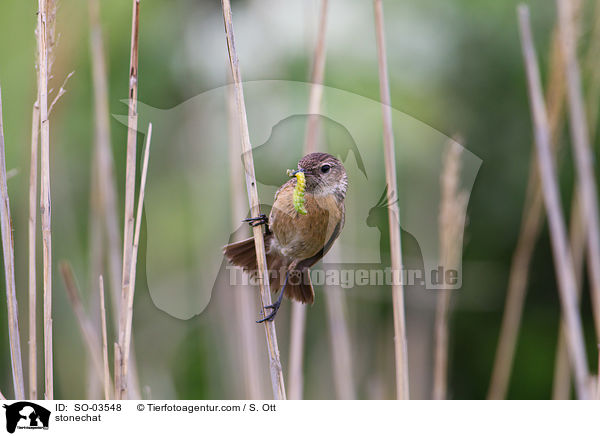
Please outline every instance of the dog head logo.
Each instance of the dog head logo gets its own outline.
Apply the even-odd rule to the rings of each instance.
[[[14,433],[17,428],[22,429],[48,429],[50,416],[51,412],[43,407],[33,403],[24,401],[22,402],[17,402],[10,405],[4,405],[6,417],[6,428],[9,433]]]

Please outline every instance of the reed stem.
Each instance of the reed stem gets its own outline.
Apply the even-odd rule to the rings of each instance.
[[[98,380],[103,381],[103,370],[100,340],[91,320],[85,312],[78,287],[76,283],[71,265],[62,260],[59,264],[59,270],[64,282],[68,297],[75,315],[94,368]]]
[[[20,400],[25,399],[25,395],[20,338],[18,319],[18,308],[15,283],[14,244],[12,232],[12,224],[10,212],[10,207],[7,183],[2,105],[2,98],[0,89],[0,195],[1,199],[0,204],[0,217],[2,244],[8,312],[9,342],[10,343],[11,363],[15,399]]]
[[[40,107],[40,155],[41,173],[40,206],[42,233],[43,260],[44,340],[45,384],[45,399],[53,401],[53,346],[52,323],[52,249],[50,171],[50,149],[48,97],[49,63],[49,40],[48,29],[49,25],[48,18],[49,13],[48,0],[38,0],[39,9],[38,16],[38,59],[39,67],[38,71],[39,77],[38,83],[39,93],[38,99]]]
[[[108,357],[107,332],[106,312],[105,301],[105,296],[103,276],[99,275],[100,308],[102,337],[103,375],[104,376],[103,383],[105,400],[109,400],[111,391],[111,381]]]
[[[236,105],[240,127],[241,142],[248,197],[252,216],[260,216],[260,204],[257,189],[253,158],[243,91],[241,73],[234,38],[230,0],[222,0],[222,5],[229,60],[232,73]],[[269,362],[274,398],[280,400],[286,399],[286,394],[275,325],[271,320],[264,323],[269,356]],[[257,226],[253,230],[258,268],[258,278],[263,308],[263,312],[266,312],[265,306],[272,305],[269,282],[263,233],[261,228]]]
[[[381,103],[383,123],[383,134],[386,183],[389,188],[387,192],[389,205],[388,212],[391,258],[391,267],[397,278],[401,277],[402,267],[401,237],[400,230],[400,214],[398,205],[392,197],[397,185],[395,149],[393,131],[390,93],[385,42],[383,5],[381,0],[374,0],[375,21],[377,46]],[[395,278],[392,288],[394,323],[394,336],[396,367],[396,385],[397,399],[409,399],[409,385],[406,328],[403,285]]]
[[[306,127],[304,153],[306,155],[317,151],[316,147],[319,128],[319,116],[321,107],[326,56],[326,40],[327,20],[328,0],[322,0],[321,5],[317,37],[314,52],[310,91],[307,123]],[[300,302],[292,301],[290,328],[289,387],[289,395],[290,399],[298,400],[303,398],[303,367],[306,320],[306,306]]]
[[[526,197],[517,244],[512,259],[507,290],[506,299],[488,395],[487,399],[505,399],[511,374],[527,289],[531,261],[536,243],[544,221],[543,210],[543,201],[536,156],[535,143],[532,148]],[[559,143],[558,139],[561,129],[564,116],[565,85],[563,64],[564,60],[558,37],[558,28],[555,28],[552,36],[550,69],[547,94],[552,153],[556,155]]]
[[[543,194],[550,230],[552,246],[563,316],[568,329],[567,336],[571,359],[575,375],[577,395],[582,399],[590,398],[587,386],[588,374],[587,361],[580,315],[577,308],[576,289],[576,281],[570,249],[567,240],[566,229],[560,201],[556,172],[551,152],[548,118],[545,106],[537,60],[530,27],[528,6],[520,5],[518,9],[519,26],[521,37],[533,121],[538,163],[541,177]]]
[[[37,212],[38,156],[40,121],[40,111],[38,101],[33,104],[32,115],[31,150],[30,165],[29,194],[28,246],[28,274],[29,320],[29,399],[33,400],[37,399],[38,392],[37,383],[37,293],[36,272]]]
[[[131,278],[134,225],[136,170],[136,146],[138,117],[137,110],[138,80],[138,52],[140,0],[133,0],[130,61],[129,76],[129,93],[128,126],[126,160],[125,198],[124,215],[124,231],[121,293],[119,333],[120,363],[115,371],[120,371],[119,380],[121,385],[116,387],[117,393],[117,399],[127,399],[128,379],[125,375],[128,371],[129,349],[125,345],[128,327],[127,326],[129,315],[127,308],[130,297],[128,293],[131,283]]]
[[[258,334],[257,330],[249,327],[253,321],[257,297],[250,285],[239,285],[234,300],[236,309],[239,332],[241,353],[241,371],[243,376],[246,399],[260,399],[264,398],[260,374]],[[243,192],[243,168],[239,158],[240,144],[240,139],[233,86],[229,86],[227,90],[227,96],[229,147],[231,202],[232,216],[232,223],[234,227],[239,225],[239,219],[247,213],[247,207]]]
[[[121,326],[124,330],[123,342],[120,346],[122,354],[121,358],[122,360],[122,378],[121,382],[124,383],[124,380],[128,380],[129,374],[128,370],[129,366],[132,330],[133,310],[138,251],[142,220],[143,206],[145,191],[150,148],[152,133],[152,124],[149,123],[146,139],[146,143],[143,158],[143,162],[135,226],[135,229],[129,273],[130,281],[125,293],[128,297],[126,303],[122,308],[126,313],[125,324]],[[126,394],[126,391],[122,392],[122,394]]]
[[[582,90],[581,77],[579,66],[577,59],[573,9],[570,0],[557,0],[560,34],[563,49],[565,56],[565,67],[569,113],[569,125],[571,133],[571,141],[575,158],[578,184],[581,197],[582,215],[587,237],[587,263],[590,281],[592,306],[596,331],[596,338],[600,338],[600,225],[598,213],[598,195],[590,143],[588,126]]]

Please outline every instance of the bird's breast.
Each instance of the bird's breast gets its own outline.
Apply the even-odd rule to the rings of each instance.
[[[278,193],[271,212],[269,221],[271,230],[275,236],[276,242],[271,248],[277,250],[283,255],[292,259],[305,259],[313,256],[322,249],[331,237],[336,227],[343,219],[344,209],[333,194],[324,196],[315,196],[309,193],[305,193],[305,208],[308,214],[302,215],[295,210],[293,202],[293,192],[294,188],[292,184],[283,187]]]

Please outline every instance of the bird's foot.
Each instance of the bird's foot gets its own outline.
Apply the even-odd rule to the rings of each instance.
[[[256,321],[258,323],[262,323],[266,321],[273,321],[275,316],[279,309],[281,305],[281,301],[279,300],[274,303],[265,307],[265,309],[272,309],[272,312],[267,316],[260,320]]]
[[[242,221],[247,223],[252,227],[258,226],[261,225],[267,225],[268,223],[268,217],[264,214],[262,214],[256,217],[253,217],[242,220]]]

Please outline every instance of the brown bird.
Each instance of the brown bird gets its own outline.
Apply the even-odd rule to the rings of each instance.
[[[297,182],[297,178],[292,178],[278,189],[269,218],[264,215],[243,220],[253,226],[265,224],[266,230],[264,237],[270,285],[272,292],[282,291],[275,303],[265,308],[273,309],[270,314],[258,322],[273,320],[280,306],[284,293],[288,298],[304,303],[314,303],[314,290],[310,279],[309,268],[321,259],[329,250],[343,228],[345,216],[344,202],[348,183],[345,168],[338,159],[328,153],[311,153],[302,158],[298,164],[298,169],[290,174],[303,173],[305,177],[304,205],[306,214],[299,212],[294,204],[294,192]],[[254,237],[227,245],[224,249],[225,255],[233,265],[239,266],[251,274],[257,274],[257,266]]]

